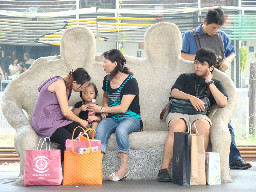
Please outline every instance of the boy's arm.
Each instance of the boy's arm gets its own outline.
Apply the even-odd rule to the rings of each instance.
[[[192,47],[191,42],[193,38],[194,41],[194,36],[192,31],[188,31],[184,33],[182,37],[182,44],[181,57],[186,60],[194,61],[195,59],[195,55],[196,49],[194,53],[195,54],[190,54],[194,52],[191,49],[191,45]]]
[[[196,97],[190,94],[184,92],[181,90],[185,90],[186,85],[188,81],[192,81],[191,80],[186,74],[181,74],[177,79],[174,84],[171,90],[170,96],[174,98],[179,99],[188,100],[193,104],[192,102],[196,99],[197,99]]]
[[[209,86],[211,93],[213,96],[216,102],[219,107],[225,107],[227,104],[227,97],[222,94],[214,84],[214,83],[210,84]]]
[[[225,107],[227,104],[227,97],[219,91],[219,89],[213,84],[215,83],[211,83],[209,86],[209,88],[216,102],[219,107]],[[207,83],[212,82],[212,75],[210,71],[208,69],[208,74],[206,78],[205,77],[205,82]]]
[[[220,62],[220,67],[218,69],[223,72],[225,72],[230,66],[230,65],[235,58],[236,57],[235,50],[234,46],[231,41],[228,37],[226,33],[222,31],[222,39],[224,44],[225,56],[226,58],[221,61],[223,62]]]
[[[194,97],[192,95],[185,93],[176,88],[175,88],[171,91],[171,95],[170,96],[177,99],[190,100],[191,97]]]
[[[186,60],[194,61],[195,59],[195,54],[189,54],[182,52],[181,55],[182,58]]]
[[[171,91],[171,97],[178,99],[189,100],[193,106],[197,111],[204,111],[205,109],[205,105],[203,101],[198,98],[194,96],[183,92],[175,88]]]
[[[221,61],[220,64],[219,70],[223,72],[225,72],[229,67],[232,62],[235,58],[236,57],[235,54],[230,54],[229,56]]]

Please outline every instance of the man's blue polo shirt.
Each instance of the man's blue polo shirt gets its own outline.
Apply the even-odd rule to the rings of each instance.
[[[197,48],[194,36],[192,30],[188,30],[190,31],[185,32],[182,37],[182,48],[181,52],[183,52],[189,54],[195,54],[197,50]],[[235,50],[234,47],[232,43],[229,39],[225,32],[219,30],[216,32],[220,32],[222,37],[223,43],[224,43],[225,57],[227,57],[232,54],[236,55],[235,54]],[[204,33],[202,30],[202,23],[200,26],[195,29],[195,33],[196,32],[199,34],[197,35],[204,34]]]

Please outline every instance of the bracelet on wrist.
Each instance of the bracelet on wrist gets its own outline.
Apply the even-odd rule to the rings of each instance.
[[[207,83],[208,86],[214,83],[214,81],[212,80]]]
[[[103,107],[101,107],[100,112],[101,113],[103,113]]]

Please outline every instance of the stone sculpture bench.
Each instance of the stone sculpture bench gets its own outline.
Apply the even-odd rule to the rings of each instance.
[[[144,180],[151,180],[157,178],[158,169],[160,168],[164,144],[168,131],[165,121],[160,121],[159,116],[160,112],[167,102],[170,93],[170,89],[177,77],[182,73],[193,72],[193,66],[192,62],[186,61],[181,58],[181,33],[175,24],[165,23],[160,23],[151,26],[145,34],[144,46],[146,54],[146,58],[137,58],[130,56],[126,56],[128,66],[136,78],[138,82],[140,90],[140,98],[141,112],[144,125],[144,131],[130,134],[130,148],[129,163],[130,173],[127,179]],[[31,118],[35,102],[38,95],[38,87],[47,79],[52,76],[57,75],[65,76],[71,68],[83,67],[88,71],[99,90],[99,96],[96,103],[101,104],[103,91],[101,90],[103,78],[105,74],[102,68],[102,59],[100,55],[96,55],[95,50],[96,45],[93,33],[84,27],[78,26],[67,29],[62,36],[60,48],[61,52],[61,56],[40,58],[34,62],[30,69],[9,84],[4,93],[2,104],[3,112],[10,125],[16,129],[15,144],[16,149],[20,156],[20,176],[16,183],[23,183],[25,149],[35,149],[39,138],[31,126]],[[213,124],[210,133],[212,147],[212,151],[219,152],[221,159],[221,174],[222,182],[230,182],[229,165],[230,136],[227,124],[231,118],[236,106],[237,100],[237,95],[235,87],[231,79],[225,74],[217,70],[213,72],[214,78],[221,80],[229,96],[228,105],[224,108],[214,107],[209,116]],[[103,160],[103,171],[104,179],[119,167],[119,159],[116,150],[116,146],[115,135],[110,136],[108,150]],[[70,101],[71,105],[79,99],[79,95],[73,93]],[[27,115],[23,112],[26,111]]]

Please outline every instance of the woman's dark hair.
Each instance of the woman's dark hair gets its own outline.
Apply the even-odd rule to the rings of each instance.
[[[91,82],[90,82],[87,87],[92,86],[94,88],[95,94],[95,98],[93,99],[96,99],[98,95],[98,90],[95,84]],[[80,96],[83,102],[85,102],[82,96],[82,92],[84,91],[80,91]]]
[[[115,68],[111,73],[109,79],[112,80],[115,75],[119,72],[125,73],[126,74],[133,75],[133,73],[129,71],[129,70],[126,66],[125,68],[126,60],[123,54],[117,49],[113,49],[108,51],[107,51],[102,54],[102,56],[106,59],[110,60],[113,64],[113,62],[117,62],[117,66]]]
[[[209,65],[209,69],[213,64],[215,66],[217,62],[217,58],[215,53],[214,50],[205,48],[201,48],[197,50],[196,53],[195,60],[197,60],[202,63],[206,61]]]
[[[71,70],[68,75],[68,81],[65,81],[65,83],[67,90],[70,90],[72,87],[72,82],[75,81],[76,81],[77,84],[82,85],[86,82],[91,80],[91,78],[87,71],[83,68],[77,68],[75,71]]]
[[[223,10],[220,8],[214,8],[216,9],[212,9],[207,12],[206,17],[205,19],[207,24],[211,24],[214,23],[222,26],[224,24],[225,20],[225,18]]]

